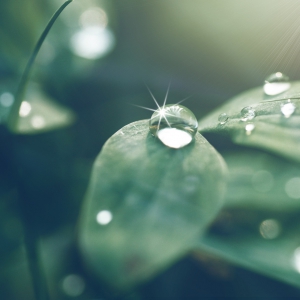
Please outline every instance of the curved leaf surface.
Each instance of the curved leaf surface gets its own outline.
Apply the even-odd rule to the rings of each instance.
[[[300,178],[300,167],[283,159],[258,151],[244,151],[243,153],[235,152],[224,154],[229,170],[229,181],[224,208],[210,229],[198,245],[198,249],[225,259],[233,263],[288,283],[300,287],[300,223],[299,219],[300,205],[300,190],[299,186]]]
[[[189,145],[177,150],[166,147],[149,133],[149,125],[147,120],[142,120],[125,126],[110,138],[95,161],[88,191],[86,197],[80,226],[79,243],[85,262],[96,275],[103,279],[111,286],[122,290],[126,290],[148,279],[159,271],[165,268],[192,248],[196,238],[214,218],[218,212],[222,204],[221,198],[225,187],[226,167],[224,162],[217,152],[200,134],[196,134],[195,140]]]
[[[57,129],[71,125],[75,120],[75,114],[69,109],[61,105],[56,103],[42,91],[38,84],[30,84],[20,108],[18,120],[13,131],[16,134],[21,134],[32,135]],[[3,123],[7,123],[8,116],[11,111],[11,106],[7,107],[1,106],[0,102],[0,116]]]
[[[224,135],[230,138],[234,143],[242,145],[264,149],[300,162],[299,148],[300,150],[300,111],[299,107],[300,103],[300,82],[293,82],[290,89],[286,92],[276,96],[268,96],[264,95],[262,87],[245,92],[232,99],[199,122],[199,131],[205,135],[209,133],[220,135]],[[255,118],[246,122],[241,120],[242,118],[241,110],[246,106],[250,106],[255,110],[256,114]],[[288,119],[282,114],[281,109],[283,105],[288,103],[288,98],[295,106],[295,111]],[[226,113],[229,117],[226,123],[222,125],[218,122],[218,116],[222,113]],[[246,129],[246,125],[251,123],[255,126],[250,131]]]

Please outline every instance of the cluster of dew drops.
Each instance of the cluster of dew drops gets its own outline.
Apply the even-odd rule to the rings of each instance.
[[[280,72],[275,72],[277,73],[272,74],[266,78],[263,88],[264,92],[267,96],[273,96],[278,95],[288,90],[291,86],[289,79],[287,76]],[[249,106],[243,108],[240,112],[241,116],[240,120],[244,122],[251,121],[256,117],[256,113],[255,109]],[[293,104],[289,98],[286,103],[282,104],[280,109],[282,114],[285,118],[289,118],[295,111],[296,107],[294,103]],[[222,125],[226,124],[230,117],[225,113],[221,113],[218,118],[219,125]],[[255,128],[255,126],[252,122],[245,125],[245,130],[247,135],[250,135]]]

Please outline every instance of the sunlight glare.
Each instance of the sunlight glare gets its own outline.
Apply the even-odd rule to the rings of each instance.
[[[192,140],[192,136],[188,133],[184,131],[176,129],[177,128],[165,128],[160,130],[159,130],[157,134],[158,138],[162,141],[162,143],[171,148],[179,149],[189,144]]]
[[[79,31],[72,36],[71,41],[71,47],[74,53],[78,56],[88,59],[97,59],[105,55],[110,52],[113,48],[115,44],[115,38],[112,32],[108,28],[104,28],[97,26],[90,26],[85,28],[84,28]]]

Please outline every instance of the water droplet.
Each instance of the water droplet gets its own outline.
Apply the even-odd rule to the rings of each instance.
[[[73,297],[76,297],[80,296],[83,292],[85,288],[85,283],[82,277],[78,275],[74,274],[70,274],[64,278],[62,284],[62,288],[66,295]]]
[[[255,129],[255,125],[252,123],[250,123],[245,126],[246,133],[247,135],[251,135],[252,131]]]
[[[268,77],[265,79],[264,90],[265,94],[268,95],[272,96],[277,95],[286,91],[290,88],[291,84],[289,83],[289,79],[287,76],[280,72],[275,72],[277,73],[272,74]]]
[[[189,144],[192,140],[197,131],[198,125],[197,120],[195,116],[190,110],[183,106],[175,104],[176,105],[167,105],[156,110],[151,117],[149,124],[149,128],[152,135],[156,136],[168,147],[177,149],[185,146]]]
[[[285,191],[288,196],[293,199],[300,199],[300,177],[294,177],[287,181],[287,183],[285,185]]]
[[[221,113],[218,118],[219,124],[223,125],[227,122],[228,118],[228,115],[225,113]]]
[[[22,117],[24,117],[28,116],[31,110],[31,106],[30,103],[26,102],[28,101],[23,101],[21,104],[19,111],[19,115]]]
[[[260,224],[259,231],[263,238],[268,239],[274,239],[278,237],[281,231],[281,226],[279,222],[277,220],[273,219],[267,219],[269,220],[265,220]]]
[[[254,119],[256,115],[255,111],[252,107],[248,106],[249,107],[244,107],[241,111],[241,120],[244,121],[248,121]]]
[[[9,107],[13,104],[14,100],[14,96],[10,93],[8,92],[3,93],[0,97],[0,102],[3,107]]]
[[[300,273],[300,247],[299,247],[295,249],[293,258],[293,262],[294,266],[298,273]]]
[[[295,104],[291,103],[289,99],[289,102],[285,104],[284,103],[281,107],[281,111],[283,115],[287,118],[289,118],[294,112],[296,108]]]
[[[31,120],[31,124],[33,128],[40,129],[44,127],[45,127],[45,119],[41,116],[36,115],[38,116],[33,116]]]
[[[110,211],[106,210],[103,210],[98,213],[96,218],[97,222],[101,225],[106,225],[110,223],[113,217],[112,213]]]

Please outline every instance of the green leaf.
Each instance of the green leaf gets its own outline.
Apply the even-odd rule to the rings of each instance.
[[[229,167],[229,182],[225,200],[225,206],[205,236],[199,241],[198,250],[210,253],[229,261],[233,263],[288,283],[300,287],[300,242],[299,236],[300,230],[299,214],[300,210],[300,190],[297,184],[300,179],[300,167],[283,159],[258,151],[228,152],[224,157]]]
[[[56,103],[48,96],[43,92],[38,84],[30,84],[19,111],[19,114],[16,125],[14,129],[14,133],[19,134],[35,134],[49,131],[71,125],[75,120],[75,114],[71,110]],[[2,114],[4,123],[7,120],[8,116],[11,112],[11,107],[0,107],[0,117]]]
[[[236,144],[248,146],[266,150],[283,156],[293,160],[300,161],[299,149],[300,145],[300,109],[298,108],[300,104],[300,82],[292,82],[290,89],[286,92],[276,96],[268,96],[264,95],[262,87],[245,92],[232,99],[199,122],[199,131],[206,136],[212,134],[218,136],[224,136]],[[252,120],[245,122],[241,120],[241,111],[245,106],[250,106],[256,111],[256,117]],[[281,106],[287,103],[289,98],[296,107],[295,112],[288,118],[284,117],[281,111]],[[223,125],[219,124],[218,117],[222,113],[226,113],[229,117],[228,121]],[[246,131],[245,126],[250,123],[254,124],[255,127],[252,132]]]
[[[255,209],[261,211],[288,213],[292,212],[296,209],[300,210],[300,193],[298,200],[289,196],[286,186],[291,179],[299,177],[300,173],[300,166],[294,163],[289,162],[276,156],[255,150],[251,150],[225,152],[223,156],[229,168],[229,180],[227,188],[225,206],[228,207],[237,207],[245,209]]]
[[[144,120],[129,124],[120,130],[109,139],[95,161],[89,187],[85,201],[80,229],[79,242],[84,259],[89,268],[98,276],[103,279],[111,286],[125,291],[146,280],[168,266],[191,249],[197,237],[215,217],[222,204],[221,200],[225,185],[226,166],[218,153],[200,134],[196,134],[195,140],[189,145],[177,150],[166,147],[157,139],[150,134],[148,121]],[[105,218],[111,212],[112,221],[105,225],[100,225],[96,220],[106,223],[110,220]],[[99,212],[104,212],[104,219],[100,217]]]

